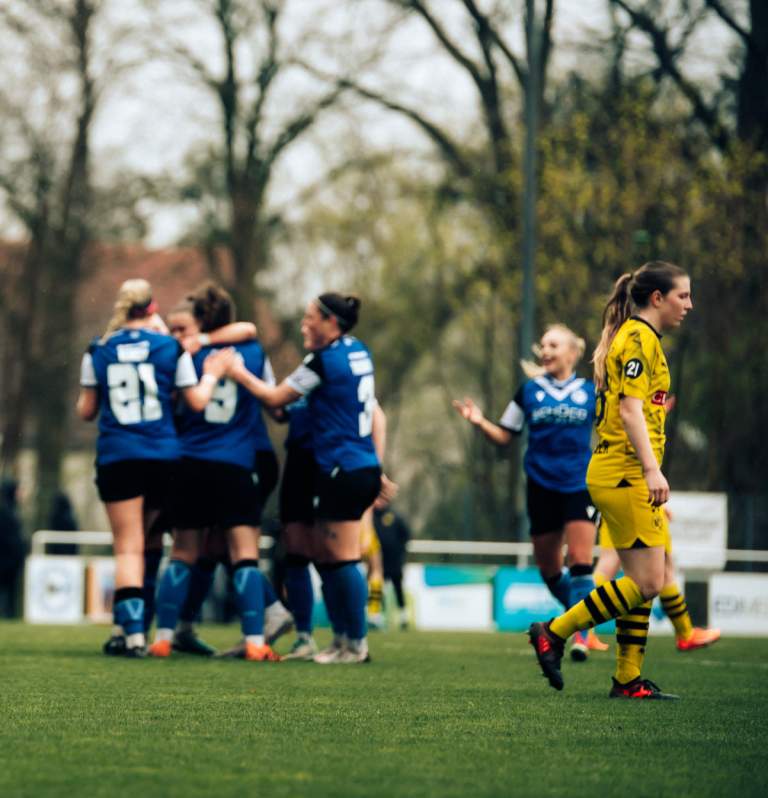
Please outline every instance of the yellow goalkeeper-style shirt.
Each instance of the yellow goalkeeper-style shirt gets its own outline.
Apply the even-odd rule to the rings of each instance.
[[[649,323],[636,317],[632,317],[623,323],[612,341],[606,360],[605,386],[598,398],[596,428],[598,440],[587,471],[587,483],[604,487],[616,487],[622,484],[640,484],[643,480],[642,467],[622,423],[619,410],[620,399],[625,396],[643,400],[643,411],[651,445],[660,466],[662,462],[665,444],[665,404],[670,385],[669,369],[660,341],[661,337]]]

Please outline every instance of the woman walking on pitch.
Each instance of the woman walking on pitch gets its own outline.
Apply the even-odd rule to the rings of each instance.
[[[172,396],[174,389],[179,389],[190,407],[199,411],[205,408],[219,379],[226,371],[232,360],[232,352],[221,352],[206,359],[199,382],[191,358],[173,337],[153,329],[155,309],[149,283],[141,279],[127,280],[120,288],[111,320],[103,337],[92,344],[83,358],[77,412],[83,420],[92,420],[100,416],[96,464],[96,483],[113,531],[115,562],[115,619],[125,640],[125,656],[140,657],[145,655],[143,580],[145,534],[169,498],[180,449],[173,421]]]
[[[625,575],[599,586],[582,601],[548,623],[532,623],[529,633],[542,671],[554,688],[561,690],[564,684],[560,668],[564,641],[577,630],[585,630],[612,618],[617,618],[617,665],[610,697],[662,699],[677,698],[661,691],[652,681],[641,678],[652,599],[661,592],[665,579],[665,530],[663,505],[669,499],[669,485],[661,470],[665,441],[665,403],[670,385],[668,365],[661,346],[661,332],[678,327],[692,306],[689,277],[678,266],[656,260],[618,279],[603,314],[603,333],[594,354],[595,382],[600,392],[597,423],[598,440],[587,471],[587,488],[610,529]]]
[[[373,363],[368,349],[349,333],[357,323],[360,304],[359,298],[325,292],[307,305],[301,327],[305,347],[310,353],[296,370],[276,387],[270,386],[236,363],[230,373],[269,407],[282,407],[307,396],[313,452],[317,465],[314,476],[315,561],[323,581],[323,595],[335,635],[333,646],[314,657],[315,662],[352,664],[368,662],[366,615],[367,585],[360,568],[360,519],[382,488],[381,470],[372,435],[376,406]]]
[[[591,429],[595,416],[595,391],[592,382],[576,376],[574,368],[584,352],[585,342],[564,324],[549,325],[542,337],[539,349],[542,367],[524,363],[523,367],[531,379],[522,384],[497,425],[486,419],[478,406],[469,398],[452,403],[461,416],[479,428],[487,438],[498,445],[505,445],[528,424],[529,438],[524,464],[527,480],[527,506],[535,559],[543,579],[553,596],[567,608],[581,601],[594,587],[592,569],[595,532],[590,498],[586,489],[585,476],[590,456]],[[577,661],[585,661],[589,648],[604,647],[593,634],[586,635],[576,632],[570,656]],[[568,567],[564,567],[563,542],[568,545]]]

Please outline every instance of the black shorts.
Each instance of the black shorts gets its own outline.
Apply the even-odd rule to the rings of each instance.
[[[277,458],[274,451],[270,450],[261,450],[256,452],[254,471],[254,480],[258,490],[261,503],[263,509],[277,484],[279,473],[279,466]]]
[[[279,501],[280,520],[284,525],[290,523],[302,523],[308,525],[312,525],[314,521],[315,476],[317,468],[313,450],[301,448],[288,448],[280,486]]]
[[[381,490],[381,469],[377,466],[346,471],[337,467],[330,473],[325,473],[318,468],[315,474],[315,487],[314,506],[316,519],[326,521],[346,521],[359,520],[367,508],[371,506]]]
[[[530,521],[530,536],[561,531],[566,523],[572,521],[594,521],[594,509],[588,490],[566,493],[552,490],[542,486],[528,477],[527,482],[527,508]]]
[[[211,526],[218,526],[226,529],[236,526],[260,526],[263,507],[260,491],[249,469],[237,465],[215,461],[184,458],[179,463],[179,477],[174,494],[173,521],[177,529],[199,529]]]
[[[147,508],[160,509],[167,507],[172,498],[175,482],[178,478],[178,461],[146,459],[130,459],[96,466],[96,476],[95,481],[100,499],[105,503],[109,503],[143,497]]]

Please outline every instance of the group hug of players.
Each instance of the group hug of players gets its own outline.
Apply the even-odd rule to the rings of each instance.
[[[294,623],[298,634],[289,657],[323,663],[367,663],[366,582],[361,570],[361,520],[387,482],[381,470],[383,414],[376,401],[372,357],[364,345],[349,334],[358,319],[359,299],[326,293],[309,302],[300,328],[308,357],[278,386],[252,325],[233,322],[233,307],[225,291],[207,284],[168,316],[172,337],[162,330],[147,282],[133,279],[122,286],[107,333],[84,355],[78,411],[84,419],[100,418],[96,482],[114,533],[116,567],[115,632],[107,648],[132,657],[145,655],[148,607],[154,595],[147,553],[156,549],[147,535],[161,509],[175,536],[170,562],[157,587],[157,632],[149,653],[158,656],[202,647],[191,626],[208,591],[217,561],[228,561],[244,637],[230,654],[258,661],[279,659],[269,643]],[[566,612],[546,623],[534,623],[528,632],[542,670],[552,687],[563,689],[561,662],[568,637],[573,661],[586,661],[591,650],[606,650],[592,627],[616,618],[617,665],[610,697],[649,699],[675,698],[641,675],[652,602],[657,595],[674,626],[678,650],[687,651],[716,642],[719,631],[694,628],[674,575],[667,513],[669,486],[661,470],[670,377],[660,334],[677,327],[692,307],[689,277],[678,266],[655,260],[618,279],[604,312],[602,337],[594,354],[595,382],[575,376],[585,342],[562,324],[546,329],[537,352],[540,365],[524,364],[528,377],[495,425],[471,399],[453,402],[458,412],[496,444],[504,445],[527,424],[530,437],[525,459],[528,511],[536,562],[550,591],[564,606]],[[285,608],[257,567],[261,508],[277,480],[277,465],[262,417],[262,408],[288,423],[287,455],[280,488],[280,515],[287,552]],[[312,591],[309,562],[318,569],[334,642],[319,652],[311,637]],[[599,511],[601,556],[594,567],[595,507]],[[596,426],[597,446],[591,447],[592,427]]]

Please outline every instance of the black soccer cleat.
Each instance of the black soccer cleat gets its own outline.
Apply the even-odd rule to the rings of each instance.
[[[679,695],[664,693],[652,680],[637,678],[625,684],[621,684],[613,677],[613,685],[609,694],[609,698],[641,699],[660,700],[679,700]]]
[[[102,649],[104,654],[108,656],[124,656],[126,652],[126,640],[124,635],[112,635],[104,644]]]
[[[178,631],[174,634],[172,648],[176,651],[206,657],[213,657],[216,653],[216,649],[201,640],[194,631],[187,630]]]
[[[134,658],[138,659],[147,657],[147,647],[144,645],[137,645],[139,646],[126,647],[124,656],[127,658]]]
[[[564,682],[560,667],[564,649],[564,641],[549,631],[548,624],[537,622],[532,624],[529,629],[529,640],[536,653],[537,659],[544,675],[548,680],[550,685],[557,690],[563,690]]]

